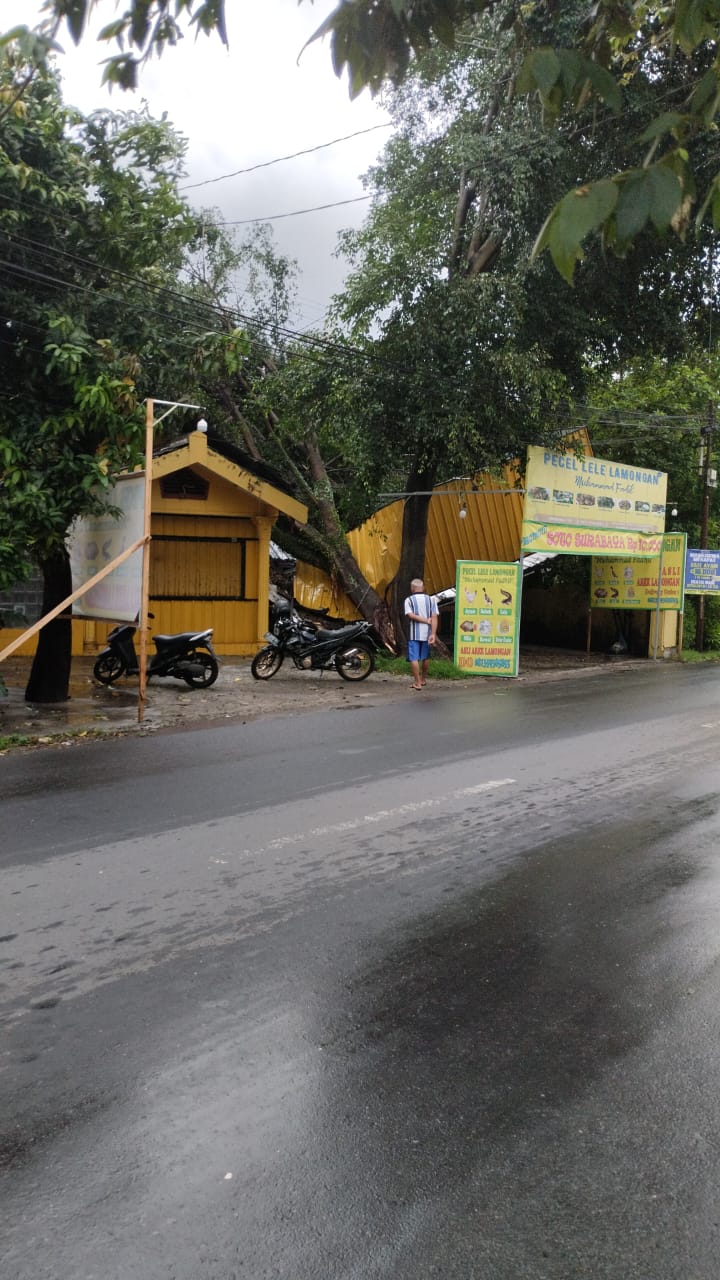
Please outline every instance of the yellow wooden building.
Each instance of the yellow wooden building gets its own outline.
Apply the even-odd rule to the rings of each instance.
[[[214,628],[214,644],[219,654],[248,655],[256,653],[268,625],[271,530],[280,513],[305,523],[308,510],[296,500],[271,468],[253,460],[235,445],[196,431],[154,452],[152,482],[149,607],[154,616],[150,626],[157,634]],[[94,653],[101,647],[112,624],[73,620],[73,654]],[[21,634],[21,630],[4,629],[0,649]],[[35,637],[16,652],[30,654],[35,649]]]

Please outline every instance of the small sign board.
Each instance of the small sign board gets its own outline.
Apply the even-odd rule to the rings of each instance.
[[[455,664],[462,670],[472,674],[513,677],[518,675],[518,660],[522,579],[520,566],[514,563],[470,561],[458,561],[456,567],[455,650]]]
[[[617,558],[601,559],[593,556],[591,574],[591,604],[593,608],[683,610],[683,585],[686,539],[685,533],[666,533],[662,539],[662,563],[660,596],[658,601],[658,578],[660,571],[660,556],[645,560]]]
[[[720,594],[720,550],[700,549],[687,548],[685,570],[685,592],[689,594]]]

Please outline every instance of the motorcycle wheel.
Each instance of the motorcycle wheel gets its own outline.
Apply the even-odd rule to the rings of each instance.
[[[265,680],[269,679],[279,670],[284,657],[278,649],[268,646],[257,653],[251,662],[251,673],[254,678],[260,680]]]
[[[337,652],[335,659],[335,666],[338,673],[343,679],[351,681],[358,681],[366,679],[375,669],[375,658],[373,653],[363,645],[350,643]]]
[[[203,650],[194,650],[188,656],[189,661],[196,663],[203,663],[205,668],[203,676],[188,674],[183,675],[184,682],[192,688],[207,688],[214,684],[218,677],[219,671],[218,663],[212,654]]]
[[[107,652],[100,655],[93,666],[93,676],[100,683],[104,685],[110,685],[124,674],[126,669],[123,661],[118,655],[111,652]]]

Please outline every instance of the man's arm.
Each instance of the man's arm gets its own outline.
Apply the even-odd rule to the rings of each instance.
[[[434,597],[431,597],[430,633],[428,638],[431,645],[433,645],[436,641],[437,631],[439,624],[439,613],[436,601]]]

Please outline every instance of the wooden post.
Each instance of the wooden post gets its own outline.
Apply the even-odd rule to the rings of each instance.
[[[254,516],[254,522],[258,537],[258,572],[256,588],[257,605],[256,622],[256,644],[261,645],[269,626],[269,575],[270,535],[274,518],[263,516]]]
[[[700,549],[706,549],[708,544],[708,528],[709,522],[711,489],[710,484],[710,470],[712,439],[714,427],[714,406],[711,399],[708,403],[708,424],[701,433],[703,453],[702,480],[702,498],[700,540]],[[700,652],[704,652],[705,642],[705,594],[700,594],[697,599],[696,649]]]
[[[139,654],[138,723],[142,723],[145,709],[147,677],[149,580],[151,524],[153,440],[154,422],[154,399],[147,399],[146,410],[145,477],[142,575]]]
[[[663,558],[664,550],[664,533],[661,537],[660,550],[658,561],[657,592],[654,624],[655,626],[655,644],[653,657],[656,661],[658,657],[658,649],[660,641],[660,617],[662,585]]]

